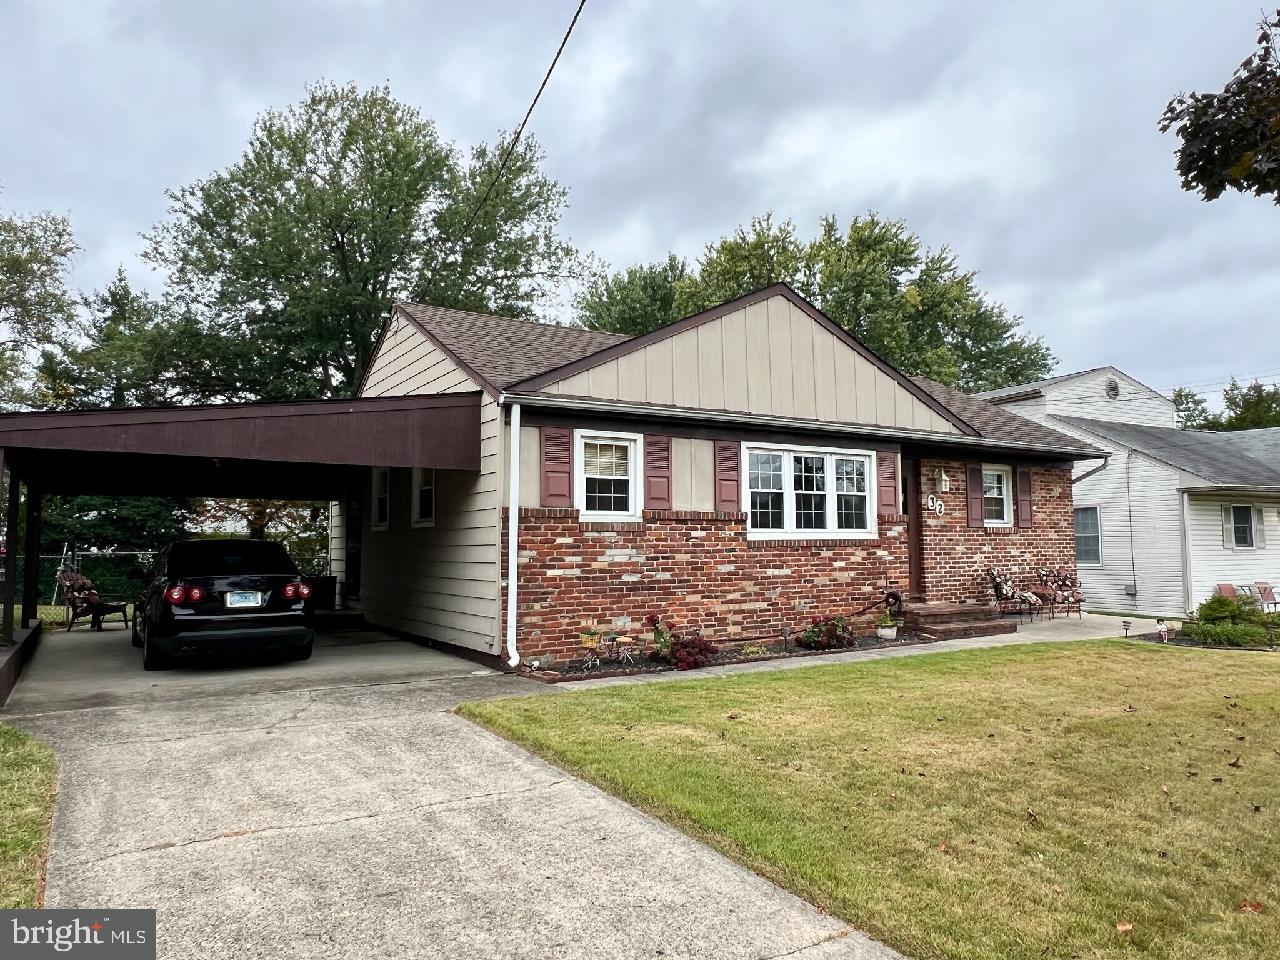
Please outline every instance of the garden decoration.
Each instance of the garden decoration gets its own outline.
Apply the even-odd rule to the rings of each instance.
[[[1019,619],[1025,609],[1029,619],[1033,619],[1036,612],[1042,610],[1043,606],[1041,599],[1033,593],[1017,589],[1011,576],[1007,576],[994,568],[989,568],[986,575],[991,582],[996,604],[1002,614],[1010,612],[1018,613]]]

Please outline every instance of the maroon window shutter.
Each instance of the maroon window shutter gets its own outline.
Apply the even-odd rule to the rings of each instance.
[[[540,427],[541,505],[545,507],[571,507],[573,502],[572,443],[572,432],[567,427]]]
[[[1018,467],[1016,471],[1015,489],[1016,493],[1016,527],[1021,528],[1031,528],[1033,524],[1032,476],[1030,468]]]
[[[671,437],[646,435],[644,441],[644,497],[646,509],[657,510],[672,510],[671,493]]]
[[[895,453],[880,450],[877,454],[876,474],[877,478],[877,514],[883,516],[897,516],[901,510],[898,493],[897,458]]]
[[[717,512],[728,513],[741,513],[739,445],[736,441],[715,441],[715,504]]]
[[[967,522],[969,527],[985,527],[983,496],[983,472],[980,464],[969,464],[966,468],[967,510]]]

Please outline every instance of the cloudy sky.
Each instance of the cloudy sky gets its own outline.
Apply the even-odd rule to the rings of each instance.
[[[1156,122],[1168,97],[1183,89],[1219,89],[1252,47],[1258,0],[1081,0],[1067,5],[1017,2],[630,2],[591,0],[530,126],[548,152],[547,169],[572,190],[565,231],[616,267],[677,252],[689,257],[759,211],[792,218],[807,235],[826,211],[844,218],[869,209],[903,219],[931,245],[948,244],[987,289],[1051,342],[1063,372],[1111,362],[1159,389],[1186,382],[1217,389],[1231,374],[1280,380],[1280,360],[1271,348],[1280,322],[1280,210],[1265,200],[1230,195],[1209,205],[1181,191],[1173,169],[1175,138],[1157,133]],[[236,160],[258,111],[298,100],[308,80],[389,82],[395,94],[434,118],[445,137],[464,145],[513,127],[523,113],[576,6],[576,0],[437,2],[430,0],[258,0],[246,2],[0,0],[4,53],[0,65],[0,207],[69,213],[83,247],[75,279],[84,288],[102,284],[121,263],[142,284],[158,282],[138,259],[139,234],[165,215],[164,189],[188,183]]]

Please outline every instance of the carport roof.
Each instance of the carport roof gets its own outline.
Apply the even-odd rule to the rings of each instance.
[[[196,406],[2,414],[0,418],[0,446],[5,460],[26,480],[51,493],[118,493],[319,498],[333,494],[336,485],[349,480],[355,467],[382,466],[477,470],[480,464],[480,393],[275,403],[242,403]]]

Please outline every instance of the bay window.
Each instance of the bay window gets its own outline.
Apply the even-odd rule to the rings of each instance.
[[[872,454],[860,451],[827,450],[801,447],[760,447],[748,445],[743,448],[747,472],[742,504],[748,515],[748,533],[771,537],[873,537]]]

